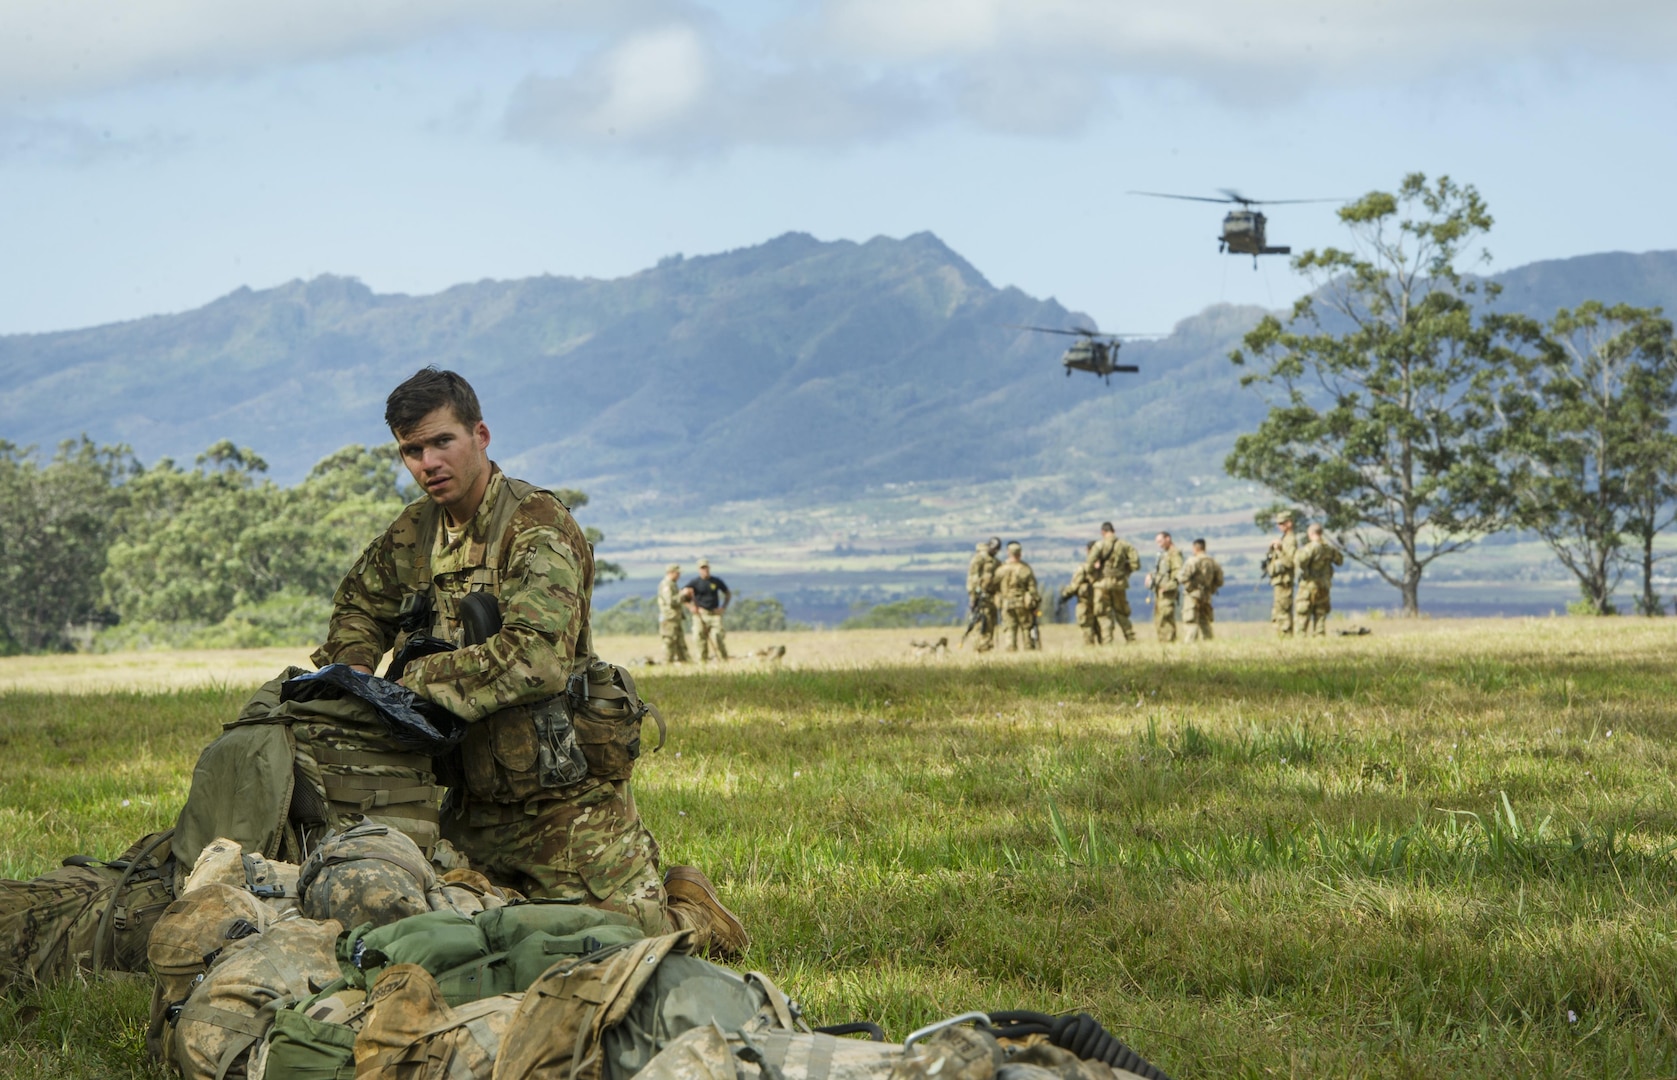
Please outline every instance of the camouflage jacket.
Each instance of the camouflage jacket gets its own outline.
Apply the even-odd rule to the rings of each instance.
[[[498,598],[503,628],[487,642],[417,659],[407,665],[401,684],[470,721],[510,707],[544,700],[562,691],[579,655],[579,637],[584,655],[594,561],[590,547],[568,510],[549,492],[520,485],[523,494],[500,536],[488,536],[500,500],[517,497],[497,465],[492,467],[492,476],[480,507],[464,531],[449,544],[440,525],[442,516],[428,498],[411,503],[388,529],[368,546],[337,590],[327,640],[311,657],[316,664],[343,663],[374,668],[399,637],[398,613],[405,594],[430,590],[434,600],[432,635],[462,644],[457,602],[470,591],[484,590]],[[434,535],[421,535],[428,520]]]
[[[657,606],[660,623],[682,622],[688,613],[681,599],[681,587],[679,582],[666,576],[660,583],[657,594]]]
[[[1151,589],[1157,594],[1174,594],[1180,590],[1183,561],[1180,549],[1173,547],[1168,550],[1160,552],[1151,575]]]
[[[996,572],[995,581],[1003,609],[1015,611],[1035,610],[1040,602],[1037,583],[1031,566],[1022,560],[1015,562],[1011,560],[1002,564]]]
[[[1192,555],[1183,563],[1179,576],[1183,587],[1190,597],[1208,599],[1224,585],[1224,574],[1219,564],[1208,555],[1197,555]]]
[[[1094,595],[1094,585],[1096,578],[1086,567],[1080,567],[1074,571],[1070,582],[1060,593],[1060,599],[1070,599],[1075,596],[1080,604],[1092,604]]]
[[[1344,555],[1338,548],[1324,540],[1308,543],[1297,554],[1295,560],[1296,571],[1301,583],[1308,582],[1318,587],[1326,587],[1331,585],[1335,567],[1344,564]]]
[[[970,596],[981,594],[987,596],[994,596],[998,590],[996,576],[999,564],[986,545],[980,544],[970,562],[967,577],[967,591]]]
[[[1086,559],[1085,568],[1092,576],[1109,581],[1127,581],[1130,576],[1141,569],[1140,556],[1135,547],[1119,537],[1108,538],[1103,536],[1090,551]]]
[[[1298,549],[1296,533],[1290,532],[1276,540],[1267,553],[1267,575],[1272,584],[1278,587],[1291,587],[1294,581],[1295,561]]]

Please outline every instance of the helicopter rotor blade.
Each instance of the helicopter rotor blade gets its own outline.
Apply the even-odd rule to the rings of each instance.
[[[1084,329],[1072,329],[1052,328],[1014,324],[1007,324],[1009,328],[1013,328],[1031,331],[1066,335],[1071,336],[1096,337],[1111,336],[1101,334],[1097,331]]]
[[[1241,200],[1235,200],[1227,198],[1216,198],[1135,190],[1129,190],[1128,194],[1165,198],[1189,201],[1197,201],[1215,203],[1227,203]]]
[[[1233,189],[1223,188],[1217,189],[1226,196],[1228,201],[1238,203],[1244,205],[1251,205],[1260,201],[1248,198]]]

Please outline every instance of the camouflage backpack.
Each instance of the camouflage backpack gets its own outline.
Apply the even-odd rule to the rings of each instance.
[[[162,1017],[161,1043],[167,1063],[188,1080],[216,1080],[247,1075],[247,1063],[252,1050],[262,1042],[279,1011],[314,994],[339,976],[334,947],[342,928],[337,922],[291,917],[278,920],[261,932],[247,935],[224,947],[183,1004],[169,1008]]]
[[[302,867],[298,882],[304,916],[314,919],[333,919],[352,927],[366,923],[381,926],[447,906],[435,869],[413,841],[399,829],[372,821],[364,821],[346,831],[325,837]]]
[[[1001,1034],[994,1028],[953,1026],[954,1022],[985,1021],[984,1013],[969,1013],[917,1032],[904,1044],[836,1038],[823,1032],[729,1030],[717,1023],[695,1026],[670,1042],[636,1074],[636,1080],[1028,1080],[1168,1080],[1162,1072],[1132,1053],[1125,1059],[1134,1069],[1079,1055],[1036,1036],[1018,1040]]]
[[[194,864],[203,848],[217,838],[232,838],[248,853],[301,864],[324,834],[348,828],[364,816],[402,830],[427,850],[439,837],[438,810],[443,789],[437,786],[431,757],[402,750],[373,706],[351,696],[282,701],[285,683],[310,672],[292,666],[260,688],[200,756],[193,773],[189,795],[177,821],[175,848],[183,869]]]
[[[744,976],[692,956],[693,932],[685,931],[641,940],[575,960],[560,960],[529,987],[506,1034],[494,1074],[496,1080],[627,1080],[654,1058],[665,1044],[698,1025],[715,1024],[728,1031],[791,1029],[799,1023],[795,1009],[764,976]]]
[[[146,836],[117,858],[106,862],[79,855],[65,860],[61,868],[29,881],[0,881],[0,993],[14,986],[63,978],[77,971],[138,971],[144,969],[147,938],[154,924],[173,899],[174,866],[169,831]]]
[[[353,1076],[358,1080],[491,1080],[500,1052],[524,995],[520,993],[501,994],[461,1004],[451,1004],[428,972],[418,965],[405,964],[387,968],[369,996],[369,1009],[364,1026],[354,1042]],[[282,1080],[270,1071],[268,1080]]]

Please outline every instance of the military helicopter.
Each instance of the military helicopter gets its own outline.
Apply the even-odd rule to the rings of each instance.
[[[1289,246],[1271,246],[1266,243],[1266,215],[1252,208],[1261,205],[1280,205],[1344,201],[1339,199],[1314,199],[1258,200],[1249,198],[1232,189],[1219,189],[1225,197],[1219,198],[1131,190],[1130,194],[1193,201],[1232,204],[1238,204],[1239,208],[1228,212],[1224,218],[1218,251],[1233,254],[1249,254],[1253,256],[1255,269],[1259,255],[1288,255],[1291,250]]]
[[[1139,366],[1115,363],[1121,347],[1121,339],[1127,337],[1155,337],[1160,335],[1136,334],[1104,334],[1085,328],[1065,329],[1015,325],[1017,329],[1079,337],[1063,354],[1061,361],[1069,378],[1073,371],[1085,371],[1103,378],[1109,384],[1112,373],[1139,373]]]

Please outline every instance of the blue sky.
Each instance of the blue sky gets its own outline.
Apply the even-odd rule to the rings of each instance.
[[[1100,0],[835,0],[717,5],[685,0],[380,0],[223,3],[219,0],[8,0],[0,23],[0,333],[53,330],[194,307],[242,285],[263,287],[324,272],[357,276],[379,291],[430,292],[461,281],[548,273],[606,278],[636,271],[671,253],[699,254],[746,246],[793,229],[834,240],[934,231],[994,280],[1090,313],[1108,330],[1157,331],[1217,300],[1283,305],[1300,289],[1284,262],[1217,255],[1218,207],[1129,197],[1128,188],[1207,194],[1228,186],[1259,197],[1355,196],[1419,169],[1477,185],[1498,221],[1488,241],[1497,267],[1597,251],[1677,248],[1667,194],[1677,163],[1670,116],[1677,84],[1677,5],[1626,0],[1283,0],[1177,0],[1169,5]],[[1300,248],[1339,240],[1332,206],[1274,207],[1270,240]]]

